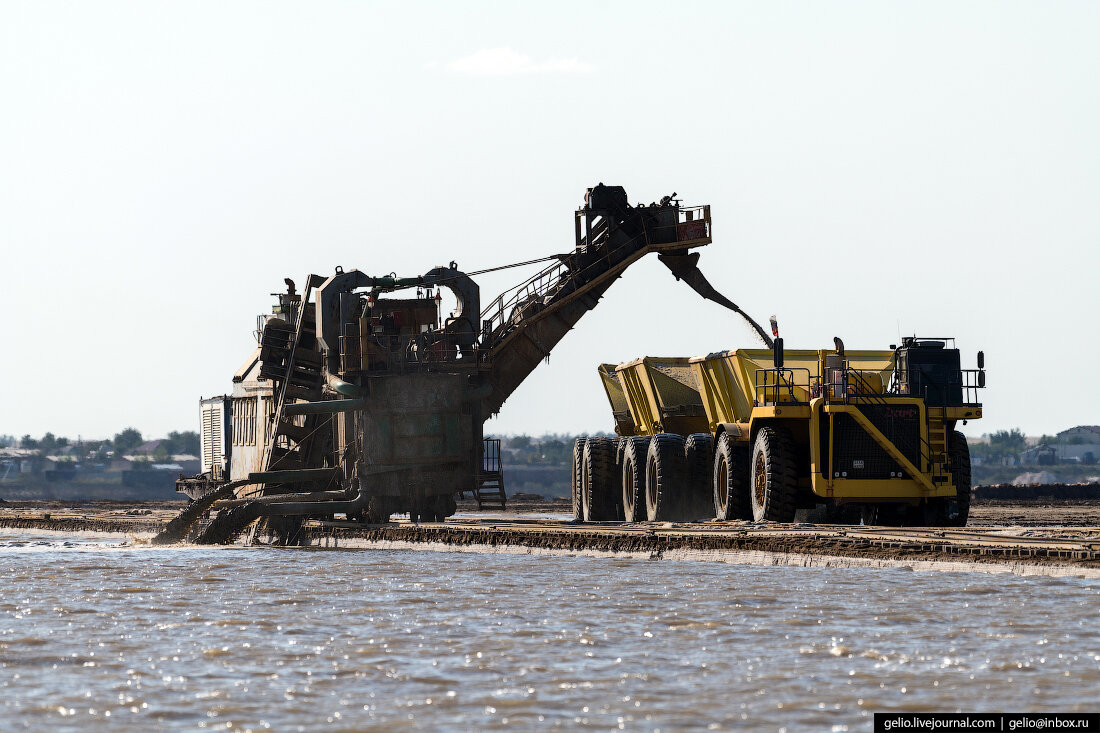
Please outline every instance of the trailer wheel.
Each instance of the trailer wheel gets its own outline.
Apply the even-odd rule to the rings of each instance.
[[[687,518],[694,519],[707,518],[711,516],[712,500],[712,437],[705,433],[696,433],[688,436],[685,441],[685,460],[688,484],[680,510]]]
[[[948,517],[947,526],[965,526],[968,520],[971,500],[971,465],[969,448],[964,435],[958,431],[954,431],[949,435],[948,446],[948,459],[957,492],[956,500],[958,513],[953,517]]]
[[[750,496],[750,475],[751,453],[746,447],[735,445],[729,438],[727,433],[722,433],[719,439],[714,458],[712,476],[712,501],[716,518],[720,520],[753,520],[753,511]]]
[[[607,521],[616,519],[619,493],[615,479],[614,462],[615,444],[611,439],[603,437],[594,437],[586,439],[582,461],[582,516],[585,521]]]
[[[650,439],[636,436],[623,438],[622,462],[622,503],[625,522],[646,521],[646,463]]]
[[[684,492],[686,480],[686,468],[684,464],[684,439],[678,435],[664,433],[653,436],[648,449],[646,468],[646,503],[647,517],[649,521],[666,521],[678,518],[675,513],[677,503]]]
[[[764,427],[759,432],[755,441],[752,456],[751,491],[752,512],[755,521],[792,522],[796,510],[797,476],[794,459],[795,449],[789,432],[781,428]]]
[[[574,519],[579,520],[583,520],[583,511],[581,493],[582,480],[581,479],[581,473],[583,462],[584,447],[587,439],[583,437],[575,439],[573,448],[571,490],[572,494],[572,508]]]

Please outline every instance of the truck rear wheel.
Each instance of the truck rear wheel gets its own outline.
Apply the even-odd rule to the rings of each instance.
[[[684,439],[678,435],[663,433],[653,437],[649,446],[646,465],[646,507],[648,521],[667,521],[678,518],[675,514],[677,503],[684,494],[686,474],[684,462]]]
[[[971,465],[969,448],[964,434],[958,431],[954,431],[949,435],[948,448],[948,460],[956,490],[957,515],[953,517],[948,517],[947,526],[965,526],[968,520],[971,500]]]
[[[628,437],[623,439],[622,462],[622,503],[625,522],[646,521],[646,465],[649,440],[643,437]]]
[[[616,519],[618,500],[618,493],[615,479],[614,463],[615,445],[611,439],[602,437],[591,437],[586,440],[583,452],[581,484],[582,516],[585,521],[607,521]]]
[[[751,453],[747,448],[736,445],[729,439],[728,434],[723,433],[719,439],[714,458],[712,476],[712,501],[716,518],[720,520],[753,519],[753,511],[749,493],[750,485],[749,471],[751,460]]]
[[[582,513],[583,511],[581,493],[581,470],[583,462],[583,456],[586,439],[582,437],[575,439],[573,448],[571,489],[572,499],[572,510],[574,519],[579,520],[583,519]]]
[[[713,504],[711,487],[712,479],[712,437],[705,433],[696,433],[688,436],[685,441],[685,460],[687,476],[687,486],[681,511],[690,519],[710,518]]]
[[[795,449],[789,432],[781,428],[765,427],[759,431],[755,441],[752,456],[751,491],[752,512],[755,521],[792,522],[796,510],[797,476],[795,465]]]

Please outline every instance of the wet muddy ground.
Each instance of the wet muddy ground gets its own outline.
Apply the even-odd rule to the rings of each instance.
[[[821,557],[858,559],[1074,567],[1100,572],[1100,501],[1049,501],[1029,503],[997,501],[974,505],[968,528],[906,528],[730,522],[580,524],[568,521],[568,502],[529,502],[510,505],[508,511],[478,512],[474,504],[460,506],[458,514],[443,523],[413,524],[399,517],[389,524],[365,527],[343,522],[307,522],[299,541],[314,546],[363,547],[392,544],[479,549],[517,547],[548,551],[581,552],[644,553],[657,557],[709,552],[722,554],[769,553],[811,559]],[[183,502],[120,503],[116,502],[22,502],[0,504],[0,528],[81,534],[96,533],[126,534],[141,540],[155,535],[184,506]]]
[[[154,501],[150,502],[72,501],[7,501],[0,504],[0,521],[5,526],[17,518],[41,519],[47,514],[56,521],[79,519],[94,519],[99,523],[121,527],[159,528],[161,523],[174,517],[185,505],[185,501]],[[972,506],[969,527],[1029,526],[1072,527],[1100,527],[1100,500],[1053,500],[1026,502],[996,500],[976,503]],[[569,500],[560,500],[509,502],[507,510],[478,512],[476,503],[469,501],[459,502],[458,513],[463,516],[482,515],[489,517],[516,518],[531,515],[565,517],[572,512]]]
[[[1065,500],[1045,502],[1027,503],[1000,501],[988,502],[972,505],[968,526],[1014,526],[1100,527],[1100,501],[1080,501]]]

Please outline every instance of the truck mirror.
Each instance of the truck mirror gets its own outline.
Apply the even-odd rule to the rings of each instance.
[[[784,365],[784,353],[783,338],[775,338],[773,342],[773,364],[776,369],[781,369]]]
[[[978,374],[978,387],[983,389],[986,385],[986,375],[984,370],[980,370]]]
[[[985,365],[985,360],[984,351],[979,351],[977,355],[977,365],[979,369],[984,369]]]

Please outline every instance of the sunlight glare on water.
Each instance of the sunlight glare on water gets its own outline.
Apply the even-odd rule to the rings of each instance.
[[[1095,711],[1100,684],[1100,584],[1097,580],[884,570],[767,567],[684,561],[414,551],[143,547],[121,542],[7,534],[0,535],[0,711],[5,729],[146,731],[155,728],[222,730],[355,730],[396,725],[425,729],[579,728],[661,730],[710,729],[870,730],[870,713],[889,711]]]

